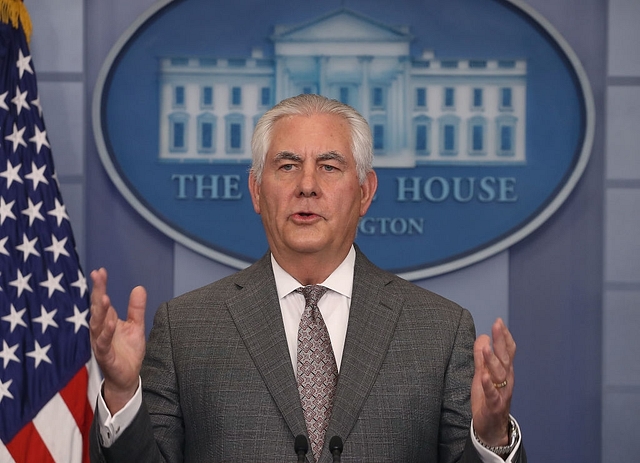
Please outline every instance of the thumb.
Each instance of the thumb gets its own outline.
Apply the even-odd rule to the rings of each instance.
[[[147,293],[144,287],[138,286],[131,291],[129,300],[128,311],[128,320],[133,322],[135,324],[139,324],[144,326],[144,316],[147,299]]]

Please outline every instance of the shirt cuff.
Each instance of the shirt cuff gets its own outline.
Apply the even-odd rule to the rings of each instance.
[[[113,445],[121,433],[131,424],[142,404],[141,380],[140,377],[138,387],[134,395],[126,405],[114,415],[112,416],[103,398],[102,389],[104,383],[103,379],[100,389],[101,393],[98,396],[96,411],[97,411],[97,419],[102,446],[108,448]]]
[[[518,432],[518,437],[513,449],[506,459],[505,459],[482,446],[476,439],[472,419],[470,430],[472,443],[479,454],[483,463],[514,463],[514,458],[520,448],[522,437],[519,425],[515,419],[510,414],[510,418],[513,420]]]

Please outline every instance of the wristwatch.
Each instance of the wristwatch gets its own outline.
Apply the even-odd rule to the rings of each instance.
[[[490,446],[485,443],[479,438],[477,434],[474,429],[474,435],[476,440],[481,446],[498,455],[502,456],[510,454],[513,450],[518,440],[518,430],[514,420],[510,417],[509,424],[509,441],[508,445],[502,446]]]

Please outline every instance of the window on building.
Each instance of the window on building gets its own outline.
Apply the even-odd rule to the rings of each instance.
[[[186,144],[185,135],[185,123],[181,121],[176,121],[173,125],[173,147],[178,150],[185,148]]]
[[[504,157],[515,156],[516,144],[516,127],[517,119],[512,116],[497,117],[497,154]]]
[[[479,88],[475,88],[473,89],[472,98],[472,105],[473,109],[481,109],[483,106],[483,89]]]
[[[423,124],[416,125],[416,151],[422,153],[427,152],[427,126]]]
[[[244,145],[243,141],[244,135],[244,115],[235,113],[227,115],[225,119],[226,127],[226,149],[227,153],[242,153],[244,150]]]
[[[480,152],[484,150],[484,130],[483,126],[479,125],[473,125],[472,128],[472,152]]]
[[[374,151],[384,150],[385,146],[384,133],[384,124],[374,124],[373,129],[373,143]]]
[[[482,117],[477,116],[469,120],[468,125],[468,136],[469,154],[474,155],[482,155],[486,154],[486,120]]]
[[[500,151],[502,152],[513,151],[513,127],[509,126],[502,126],[500,129]]]
[[[417,155],[429,155],[431,150],[430,147],[431,141],[431,120],[428,116],[421,115],[413,119],[415,150]]]
[[[349,88],[344,86],[339,88],[339,101],[340,101],[345,104],[349,104]]]
[[[510,109],[513,107],[512,96],[512,89],[510,88],[502,88],[500,91],[500,105],[501,109]]]
[[[459,136],[459,127],[460,121],[457,116],[449,115],[440,119],[440,134],[439,132],[440,139],[440,154],[446,156],[453,156],[458,154]]]
[[[202,93],[201,106],[204,108],[212,108],[213,106],[213,87],[209,86],[204,86],[202,89]]]
[[[186,152],[188,148],[188,123],[189,117],[187,113],[177,112],[179,113],[174,113],[169,116],[169,148],[171,152]]]
[[[216,144],[216,117],[210,113],[206,113],[198,116],[198,152],[203,153],[211,153],[215,152]]]
[[[230,147],[233,149],[241,149],[241,134],[242,136],[241,124],[237,123],[231,123],[230,126]]]
[[[444,89],[444,108],[449,109],[453,109],[455,106],[455,89],[451,87],[448,87]]]
[[[426,88],[422,87],[418,88],[416,88],[416,97],[415,104],[416,108],[425,109],[426,109],[427,105],[427,92]]]
[[[450,152],[454,151],[456,138],[455,126],[451,124],[446,124],[444,127],[444,140],[443,145],[444,151]]]
[[[380,109],[384,107],[384,91],[383,87],[373,87],[372,90],[372,98],[371,103],[373,108],[378,109]]]
[[[260,100],[261,106],[266,107],[270,107],[272,103],[271,102],[271,88],[269,87],[262,87],[261,90],[261,98]]]
[[[185,87],[183,86],[175,86],[174,89],[174,107],[184,107],[185,105]]]
[[[237,107],[242,105],[242,89],[243,88],[235,86],[237,87],[232,87],[231,92],[231,106]]]

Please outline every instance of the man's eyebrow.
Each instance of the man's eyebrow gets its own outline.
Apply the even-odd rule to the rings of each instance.
[[[342,164],[347,164],[347,162],[344,156],[340,153],[336,151],[330,151],[326,153],[323,153],[317,156],[317,161],[322,161],[333,160],[337,161]]]
[[[302,160],[301,156],[298,155],[292,152],[284,151],[277,153],[274,158],[274,161],[288,160],[292,161],[301,162]]]

